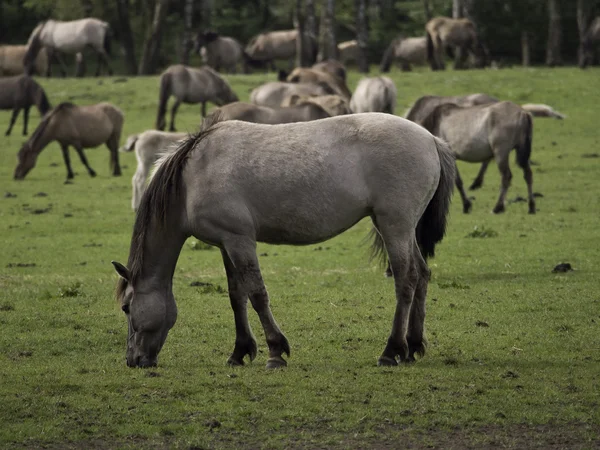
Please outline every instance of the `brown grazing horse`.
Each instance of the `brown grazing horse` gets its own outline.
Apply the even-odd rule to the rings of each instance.
[[[238,98],[229,85],[215,70],[207,66],[196,68],[180,65],[172,65],[161,74],[160,83],[159,103],[156,122],[156,129],[164,130],[166,123],[165,117],[169,98],[173,95],[176,100],[172,107],[169,131],[175,132],[175,115],[181,103],[195,104],[202,103],[201,115],[206,118],[206,103],[210,101],[219,106],[238,101]]]
[[[255,88],[250,95],[250,102],[258,105],[274,107],[279,107],[285,99],[294,95],[305,96],[318,96],[335,94],[335,90],[325,83],[294,83],[279,81],[274,82],[269,82]]]
[[[72,179],[74,175],[71,166],[68,147],[73,146],[77,152],[82,162],[86,167],[90,176],[96,176],[96,172],[90,167],[83,151],[84,148],[94,148],[105,143],[111,153],[110,163],[114,176],[121,176],[118,155],[119,142],[124,119],[123,114],[118,108],[109,103],[102,103],[86,106],[79,106],[66,102],[58,105],[45,116],[29,139],[22,147],[18,153],[18,164],[14,172],[14,178],[21,181],[35,165],[37,158],[43,149],[52,141],[56,141],[60,144],[67,169],[67,179]]]
[[[5,135],[10,135],[13,127],[22,108],[24,112],[24,118],[23,135],[27,135],[27,130],[29,115],[29,110],[32,105],[36,106],[41,116],[45,115],[51,107],[44,90],[34,79],[26,75],[16,76],[17,77],[0,78],[0,110],[7,110],[12,109],[12,114],[10,123]]]
[[[427,42],[427,55],[432,70],[445,70],[444,55],[444,50],[457,49],[459,56],[455,61],[454,69],[463,69],[469,52],[475,56],[476,60],[476,67],[485,67],[488,63],[488,53],[483,45],[473,22],[467,18],[454,19],[446,17],[436,17],[427,22],[425,27]]]
[[[312,66],[312,69],[317,70],[328,73],[339,78],[345,82],[347,77],[346,73],[346,69],[343,63],[339,61],[330,59],[317,63]]]
[[[305,68],[297,67],[288,75],[286,81],[294,83],[324,83],[331,87],[337,95],[339,95],[348,100],[350,100],[352,94],[343,79],[324,71],[311,68]]]
[[[324,109],[315,103],[307,102],[286,107],[274,108],[241,102],[235,102],[221,107],[217,110],[221,117],[221,120],[238,120],[246,122],[269,124],[279,124],[311,121],[326,118],[331,116]]]

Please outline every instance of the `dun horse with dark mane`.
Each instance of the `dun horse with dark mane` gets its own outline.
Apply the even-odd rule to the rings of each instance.
[[[400,362],[413,360],[425,351],[424,325],[425,302],[429,273],[425,257],[433,255],[436,243],[444,236],[456,164],[447,144],[416,124],[388,114],[368,113],[283,125],[262,125],[236,121],[217,122],[206,120],[201,131],[180,145],[176,151],[163,158],[143,197],[135,221],[127,266],[112,262],[120,277],[116,295],[128,320],[127,365],[131,367],[149,367],[157,364],[158,356],[177,317],[177,309],[172,290],[175,266],[185,240],[191,235],[220,249],[228,280],[229,296],[235,319],[235,345],[227,363],[234,366],[243,365],[246,355],[252,360],[257,356],[257,345],[248,320],[248,299],[260,318],[268,347],[267,369],[288,365],[282,354],[290,354],[290,344],[274,319],[256,252],[257,241],[275,244],[305,245],[325,241],[345,231],[366,216],[373,220],[374,249],[389,256],[395,284],[396,304],[392,330],[378,362],[381,366],[395,366]]]

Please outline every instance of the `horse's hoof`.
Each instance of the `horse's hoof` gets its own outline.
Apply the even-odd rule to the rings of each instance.
[[[495,214],[497,214],[505,212],[505,209],[504,205],[496,205],[498,206],[494,207],[493,212]]]
[[[72,182],[71,179],[66,179],[68,180],[65,180],[64,184],[67,185],[73,184],[73,180]]]
[[[393,367],[398,365],[398,363],[395,358],[391,358],[386,356],[381,356],[378,360],[377,366],[382,367]]]
[[[96,177],[97,175],[95,171],[90,171],[89,174],[91,177]]]
[[[536,211],[535,206],[534,208],[530,208],[528,212],[530,214],[536,214]]]
[[[267,369],[275,369],[282,368],[287,366],[287,362],[281,357],[273,357],[268,359],[266,366]]]
[[[477,189],[481,188],[482,184],[480,183],[473,183],[469,188],[469,190],[477,190]]]
[[[463,213],[465,214],[469,214],[471,211],[472,207],[472,203],[468,203],[463,205]]]
[[[244,361],[242,360],[238,360],[232,357],[229,357],[227,361],[227,365],[231,367],[237,367],[244,366]]]

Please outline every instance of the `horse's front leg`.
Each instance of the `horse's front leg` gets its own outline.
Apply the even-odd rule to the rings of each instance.
[[[485,173],[488,167],[491,160],[491,159],[483,162],[477,175],[473,182],[469,188],[469,190],[474,190],[478,189],[482,186],[484,178]]]
[[[24,136],[27,135],[28,122],[29,116],[30,107],[28,106],[24,108],[24,123],[23,134]]]
[[[269,299],[260,270],[256,253],[256,242],[247,237],[230,236],[224,243],[224,248],[240,278],[243,291],[248,295],[254,309],[257,313],[263,327],[269,349],[269,357],[266,367],[270,369],[284,367],[287,363],[281,354],[285,353],[289,356],[290,352],[289,343],[277,324],[272,314],[269,304]]]
[[[175,116],[179,107],[182,101],[177,98],[172,108],[171,113],[170,132],[175,132],[176,131],[175,126]]]
[[[255,359],[257,352],[257,344],[250,327],[247,314],[247,308],[248,296],[244,289],[241,277],[225,250],[221,250],[223,260],[227,276],[230,301],[234,316],[236,332],[235,346],[233,352],[226,362],[232,366],[239,366],[244,365],[244,358],[247,354],[251,361]]]
[[[81,146],[79,145],[75,145],[74,147],[81,161],[87,169],[90,176],[92,177],[96,177],[96,173],[90,166]]]
[[[203,120],[206,116],[206,103],[204,100],[201,105],[201,113]]]
[[[20,111],[20,108],[15,108],[13,110],[9,126],[6,132],[5,131],[5,136],[9,136],[11,134],[12,130]]]
[[[121,176],[122,174],[119,161],[119,153],[118,149],[119,145],[119,138],[120,132],[113,134],[107,141],[106,145],[110,152],[111,156],[111,167],[113,171],[113,176]]]
[[[59,63],[62,75],[62,76],[66,78],[67,74],[67,68],[63,58],[62,59],[61,53],[57,50],[55,50],[54,56],[56,60]]]
[[[67,180],[73,179],[74,177],[70,161],[69,151],[68,149],[68,145],[64,144],[61,144],[61,149],[63,154],[63,158],[66,166],[67,168]]]

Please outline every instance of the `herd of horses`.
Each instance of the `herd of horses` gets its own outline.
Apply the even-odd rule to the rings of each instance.
[[[15,108],[7,134],[11,133],[19,108],[25,109],[25,135],[29,108],[35,104],[43,118],[19,152],[14,178],[21,181],[32,170],[41,151],[52,141],[59,142],[67,170],[67,180],[74,177],[68,150],[73,146],[90,176],[96,176],[83,151],[104,144],[109,148],[112,175],[121,175],[119,152],[135,152],[138,164],[132,183],[132,208],[137,211],[127,266],[112,261],[120,278],[116,295],[128,319],[127,364],[132,367],[153,367],[178,314],[172,290],[174,268],[184,242],[190,235],[220,249],[228,281],[229,295],[235,318],[236,340],[228,364],[243,365],[246,356],[254,360],[258,348],[247,318],[248,299],[259,316],[269,349],[268,369],[287,365],[283,355],[289,355],[289,343],[273,317],[257,259],[256,242],[299,245],[319,243],[338,235],[368,216],[373,222],[373,252],[389,262],[386,273],[394,278],[397,305],[391,332],[378,364],[388,366],[412,360],[425,352],[424,326],[425,302],[429,273],[427,263],[444,234],[454,184],[463,199],[463,211],[468,214],[472,207],[456,165],[456,160],[482,164],[471,189],[481,188],[488,164],[494,159],[502,174],[500,194],[492,212],[503,213],[512,176],[507,158],[514,148],[528,188],[528,213],[536,214],[531,166],[533,117],[565,117],[546,104],[520,105],[481,93],[455,97],[424,95],[401,118],[395,115],[397,90],[393,80],[383,75],[361,79],[353,92],[348,88],[344,63],[334,59],[279,74],[279,80],[257,86],[250,94],[250,102],[242,102],[219,70],[236,70],[234,65],[261,59],[267,64],[278,58],[289,58],[289,53],[269,54],[268,39],[258,37],[251,42],[254,53],[213,33],[200,33],[197,46],[216,67],[173,65],[161,73],[155,128],[129,136],[119,149],[124,119],[123,111],[107,102],[82,107],[65,101],[52,108],[43,88],[26,74],[0,80],[0,108]],[[434,50],[435,69],[443,69],[440,51],[460,41],[463,50],[484,61],[488,54],[467,25],[458,31],[443,20],[433,22],[424,41],[413,45]],[[176,133],[175,116],[181,103],[201,104],[202,122],[198,134]],[[46,34],[62,27],[46,22],[35,29],[24,59],[31,67],[48,44]],[[100,64],[110,69],[106,56],[108,45],[106,28],[96,24],[86,44],[97,50]],[[391,43],[382,69],[388,69],[393,59],[410,65],[408,38]],[[213,50],[225,42],[238,47],[237,60],[214,59]],[[170,96],[174,98],[168,132],[166,117]],[[71,43],[61,51],[79,52],[83,48]],[[68,42],[67,36],[59,33],[52,42]],[[218,106],[207,115],[207,102]],[[281,39],[293,40],[289,33],[281,33]]]

